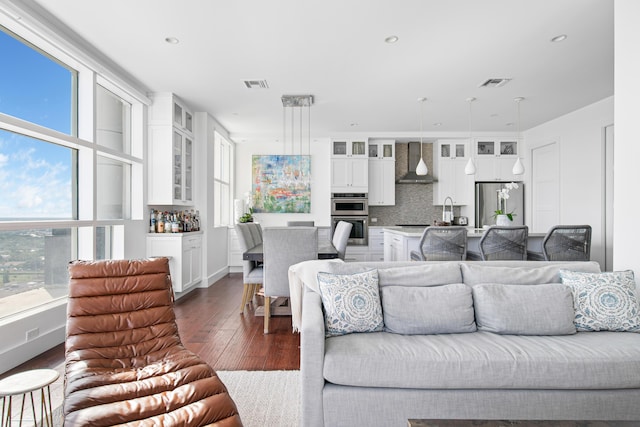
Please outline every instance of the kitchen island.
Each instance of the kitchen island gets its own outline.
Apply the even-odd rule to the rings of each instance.
[[[411,251],[419,251],[419,243],[425,227],[401,227],[396,226],[383,228],[384,238],[384,261],[411,261],[410,255]],[[472,251],[479,252],[479,241],[485,230],[471,227],[468,230],[467,245],[468,251]],[[546,233],[528,233],[527,249],[530,251],[542,252],[542,241]]]

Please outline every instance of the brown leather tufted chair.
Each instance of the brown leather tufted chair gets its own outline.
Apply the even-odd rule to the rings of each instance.
[[[242,426],[236,406],[215,371],[196,355],[183,346],[180,339],[173,309],[173,298],[167,258],[144,260],[88,261],[74,261],[69,265],[70,279],[67,324],[64,410],[65,426],[105,426],[130,422],[138,426]]]

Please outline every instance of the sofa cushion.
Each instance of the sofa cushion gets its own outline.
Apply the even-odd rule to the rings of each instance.
[[[371,332],[383,330],[383,319],[378,284],[378,277],[377,270],[370,270],[366,272],[351,274],[335,274],[319,272],[317,277],[325,314],[325,321],[326,335],[331,336],[347,334],[355,332]]]
[[[633,271],[629,270],[617,272],[589,273],[561,270],[562,282],[570,287],[573,293],[575,312],[575,323],[578,330],[583,331],[640,331],[640,312]]]
[[[523,261],[514,261],[510,262],[502,262],[500,266],[489,265],[497,262],[461,263],[460,266],[463,278],[462,282],[470,286],[486,283],[497,283],[517,285],[532,285],[552,283],[561,283],[559,271],[563,269],[596,273],[600,272],[599,264],[595,262],[568,262],[544,263],[544,265],[531,265],[531,262]],[[507,266],[510,264],[514,266]]]
[[[449,284],[462,283],[462,277],[459,262],[449,262],[429,263],[415,262],[408,266],[403,266],[387,268],[378,268],[378,274],[380,287],[398,285],[407,287],[410,286],[433,286]]]
[[[381,295],[385,329],[390,332],[402,334],[429,334],[474,332],[476,328],[471,288],[461,283],[448,285],[417,287],[395,286],[387,286],[381,287]],[[573,316],[572,312],[571,321],[572,326]]]
[[[580,332],[573,335],[550,336],[499,335],[489,332],[478,331],[466,334],[404,335],[381,332],[366,334],[353,334],[325,339],[323,377],[331,383],[353,386],[446,389],[589,389],[594,390],[640,388],[640,360],[638,353],[640,346],[640,335],[621,332]]]
[[[577,333],[573,322],[574,314],[572,293],[567,286],[560,284],[522,285],[484,284],[473,286],[473,301],[477,326],[479,330],[493,332],[501,334],[542,335],[563,335]]]

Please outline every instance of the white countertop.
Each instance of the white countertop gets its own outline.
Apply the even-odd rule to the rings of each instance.
[[[405,227],[393,226],[391,227],[383,227],[383,232],[388,232],[393,234],[397,234],[406,237],[421,237],[424,231],[425,227]],[[468,238],[481,237],[485,230],[480,228],[467,227],[468,231]],[[528,236],[531,237],[544,237],[546,233],[529,233]]]

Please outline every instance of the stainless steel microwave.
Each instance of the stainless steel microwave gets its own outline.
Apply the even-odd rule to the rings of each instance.
[[[368,199],[366,193],[364,194],[334,194],[331,200],[331,216],[340,215],[368,215]]]

